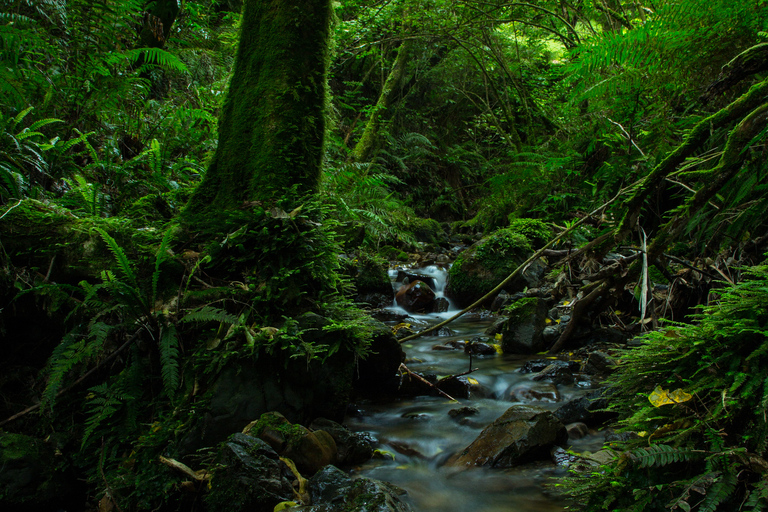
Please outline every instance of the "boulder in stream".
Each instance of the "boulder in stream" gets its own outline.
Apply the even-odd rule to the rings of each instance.
[[[395,296],[395,300],[399,306],[410,312],[419,312],[430,311],[435,301],[435,293],[430,286],[420,280],[416,280],[400,287]]]
[[[529,461],[549,458],[552,446],[564,444],[567,440],[567,433],[565,427],[551,412],[541,408],[527,405],[517,405],[510,408],[499,418],[483,430],[471,444],[448,460],[447,465],[453,467],[486,466],[505,468]]]
[[[446,295],[461,307],[466,307],[482,297],[493,289],[531,255],[532,251],[530,244],[525,236],[509,229],[500,229],[462,252],[449,271]],[[506,291],[511,294],[537,286],[544,274],[545,266],[538,260],[530,264],[526,270],[506,285]]]
[[[304,512],[380,512],[411,512],[412,508],[402,499],[407,492],[394,485],[366,477],[354,479],[334,466],[328,466],[308,480],[308,484],[312,505],[289,509]]]
[[[532,354],[542,352],[545,348],[542,334],[546,324],[548,305],[546,300],[538,297],[527,297],[514,302],[507,310],[509,318],[501,330],[502,338],[502,348],[505,353],[520,354]]]

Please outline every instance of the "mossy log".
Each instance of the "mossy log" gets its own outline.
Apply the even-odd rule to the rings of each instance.
[[[625,205],[626,211],[618,228],[615,233],[614,240],[605,244],[597,251],[607,252],[611,247],[612,243],[620,243],[627,238],[637,225],[644,202],[658,187],[664,179],[697,150],[711,135],[712,131],[729,125],[742,119],[764,102],[765,97],[768,92],[768,79],[754,86],[745,94],[721,110],[699,122],[691,131],[682,143],[657,165],[641,182]]]
[[[284,197],[293,191],[299,196],[316,191],[320,173],[325,129],[326,79],[329,58],[328,51],[332,10],[329,0],[247,0],[244,7],[240,40],[232,78],[219,127],[219,143],[211,164],[202,182],[189,202],[187,212],[194,214],[234,208],[246,201],[260,201]]]

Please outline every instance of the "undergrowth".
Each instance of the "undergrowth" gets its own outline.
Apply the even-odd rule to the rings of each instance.
[[[611,408],[620,414],[620,429],[630,440],[610,446],[616,456],[611,463],[580,470],[566,486],[579,505],[573,509],[592,511],[602,510],[641,511],[674,510],[704,512],[744,510],[758,511],[768,509],[768,462],[765,457],[768,443],[768,318],[768,265],[764,264],[749,269],[746,280],[723,290],[720,300],[704,308],[692,318],[693,324],[679,324],[644,336],[640,347],[626,351],[617,372],[611,379]]]

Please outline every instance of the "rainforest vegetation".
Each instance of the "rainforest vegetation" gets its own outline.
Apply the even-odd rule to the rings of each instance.
[[[536,251],[554,296],[575,298],[571,322],[546,349],[553,354],[575,348],[576,326],[617,328],[635,343],[621,343],[619,368],[609,377],[611,404],[623,441],[609,446],[613,457],[599,466],[578,467],[563,482],[573,510],[704,511],[765,510],[768,500],[768,1],[755,0],[212,0],[0,0],[0,456],[37,451],[51,477],[32,493],[0,469],[0,503],[46,510],[53,496],[71,500],[68,510],[228,510],[207,495],[216,446],[264,412],[278,410],[294,423],[306,424],[320,416],[342,421],[351,396],[384,386],[387,375],[359,369],[383,353],[383,334],[358,294],[393,261],[491,237],[472,251],[490,258],[498,276],[480,288],[460,255],[450,277],[467,303],[483,297]],[[249,411],[226,411],[223,384],[251,376],[241,386],[265,389]]]

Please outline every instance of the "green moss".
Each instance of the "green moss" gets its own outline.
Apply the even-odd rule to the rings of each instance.
[[[526,297],[516,301],[505,308],[505,314],[509,316],[509,323],[514,325],[527,320],[535,313],[538,306],[538,299],[530,297]]]
[[[379,254],[385,259],[389,261],[408,261],[408,255],[401,250],[388,245],[379,249]]]
[[[326,87],[326,77],[332,8],[329,0],[307,0],[298,5],[280,0],[247,1],[243,12],[239,46],[219,128],[219,143],[212,162],[203,180],[190,201],[188,211],[194,213],[235,208],[247,200],[267,201],[290,195],[303,196],[316,190],[324,151]]]
[[[447,292],[451,298],[458,301],[460,305],[465,306],[479,299],[491,290],[519,266],[533,250],[526,237],[509,229],[501,229],[468,249],[461,254],[449,271]],[[525,288],[525,281],[521,278],[510,284],[510,290]]]
[[[391,292],[391,281],[387,271],[389,266],[388,261],[376,255],[364,252],[360,252],[356,261],[356,266],[354,280],[358,293],[371,292]]]
[[[433,219],[417,218],[412,218],[407,224],[406,229],[412,233],[417,241],[435,244],[441,242],[446,237],[443,229],[439,222]]]
[[[508,229],[525,236],[534,248],[538,248],[544,246],[550,239],[552,235],[552,230],[546,223],[538,219],[526,218],[515,218],[510,214],[510,223]]]

